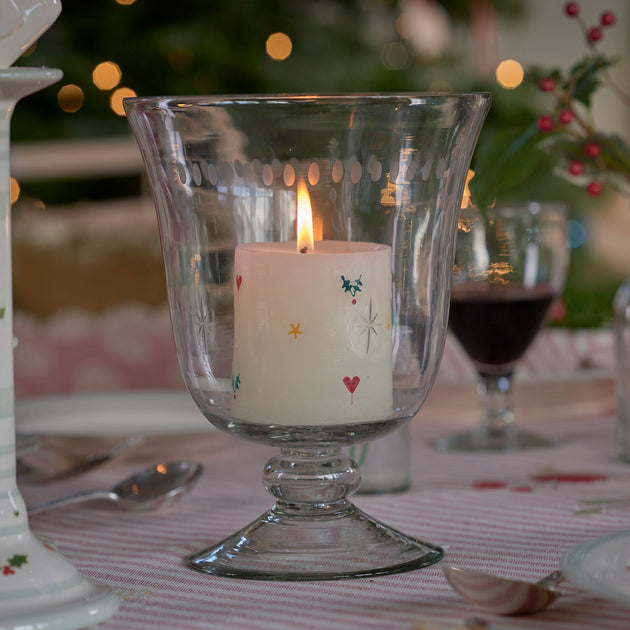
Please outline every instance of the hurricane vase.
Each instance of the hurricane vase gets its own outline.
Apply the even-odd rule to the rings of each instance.
[[[190,558],[192,567],[212,574],[270,580],[336,579],[393,573],[431,564],[443,555],[440,548],[408,537],[370,518],[347,500],[361,482],[358,467],[342,448],[381,436],[408,422],[419,410],[433,384],[445,340],[456,220],[469,163],[489,102],[488,94],[408,94],[404,95],[295,95],[139,98],[125,100],[125,109],[145,162],[157,210],[177,354],[187,389],[205,416],[223,431],[281,448],[264,469],[262,482],[275,499],[274,507],[244,529]],[[312,244],[303,245],[298,230],[299,188],[306,189]]]

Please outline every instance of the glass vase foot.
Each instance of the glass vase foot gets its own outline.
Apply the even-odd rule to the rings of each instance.
[[[472,451],[514,451],[535,448],[555,446],[555,442],[547,437],[513,427],[506,429],[486,429],[482,428],[460,433],[440,439],[435,443],[438,450]]]
[[[188,561],[192,567],[200,571],[224,577],[277,581],[331,580],[394,574],[424,567],[438,562],[443,556],[443,549],[407,536],[373,519],[348,501],[344,501],[337,509],[331,509],[317,518],[278,504],[248,526],[216,545],[191,556]]]

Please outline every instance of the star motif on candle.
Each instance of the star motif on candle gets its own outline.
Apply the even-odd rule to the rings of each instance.
[[[345,293],[351,292],[352,297],[355,297],[356,293],[361,291],[362,284],[361,279],[361,275],[353,282],[341,275],[342,283],[342,287]]]
[[[303,334],[303,332],[300,328],[300,322],[298,322],[297,325],[290,323],[291,329],[288,333],[290,335],[294,335],[294,339],[297,339],[298,334]]]
[[[370,300],[367,315],[360,315],[363,322],[360,335],[367,335],[366,353],[370,351],[371,339],[372,335],[378,335],[377,327],[382,325],[376,321],[379,317],[378,313],[373,312],[373,303],[371,297]]]

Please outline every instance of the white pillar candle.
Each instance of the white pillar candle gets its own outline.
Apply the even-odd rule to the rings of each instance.
[[[360,242],[318,241],[310,253],[299,253],[297,241],[239,244],[235,250],[234,345],[232,376],[232,414],[234,418],[262,424],[300,425],[336,425],[385,419],[392,414],[391,248],[384,245]]]

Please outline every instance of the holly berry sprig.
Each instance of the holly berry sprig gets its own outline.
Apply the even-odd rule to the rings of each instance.
[[[536,82],[540,91],[553,97],[549,111],[539,116],[536,123],[538,132],[542,137],[541,148],[556,157],[558,164],[555,172],[575,184],[582,187],[592,196],[598,196],[607,189],[613,189],[630,196],[630,149],[623,139],[613,134],[604,133],[596,129],[590,110],[592,95],[602,86],[607,87],[629,107],[630,96],[623,92],[610,76],[609,69],[619,63],[618,59],[608,58],[600,54],[599,43],[605,39],[606,30],[615,26],[617,19],[612,11],[606,10],[601,13],[597,25],[587,24],[581,16],[580,5],[576,2],[568,2],[564,7],[564,15],[576,20],[582,32],[588,53],[585,59],[572,66],[569,71],[533,69],[528,73],[530,80]]]

